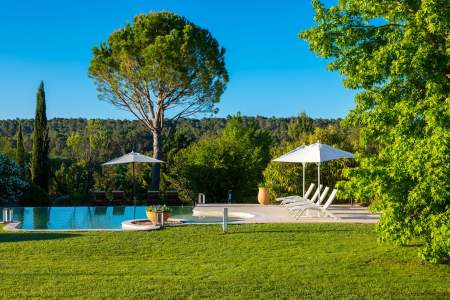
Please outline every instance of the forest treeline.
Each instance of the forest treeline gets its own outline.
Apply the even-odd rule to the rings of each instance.
[[[114,157],[128,152],[132,150],[146,153],[151,152],[152,146],[152,138],[150,133],[139,121],[125,120],[104,119],[99,121],[106,127],[109,137],[109,144],[107,156]],[[186,146],[191,143],[196,141],[205,136],[211,136],[216,134],[225,127],[229,118],[205,118],[201,119],[180,119],[176,124],[169,122],[163,133],[166,137],[175,133],[175,132],[182,133],[185,139]],[[66,142],[69,135],[73,132],[82,132],[87,125],[88,119],[80,118],[55,118],[48,120],[50,144],[50,155],[54,157],[69,157],[68,148]],[[270,131],[274,144],[284,144],[289,140],[288,127],[298,117],[282,118],[257,116],[253,117],[243,116],[242,119],[245,125],[254,121],[261,129]],[[0,120],[0,147],[6,143],[10,144],[14,149],[15,145],[15,136],[20,122],[22,126],[25,150],[30,151],[32,146],[31,135],[33,128],[33,119],[17,119],[13,120]],[[313,127],[317,127],[324,128],[332,124],[336,125],[340,123],[340,119],[327,119],[317,118],[312,120]]]
[[[272,163],[271,159],[300,145],[314,143],[318,140],[349,151],[356,151],[359,136],[357,128],[342,128],[338,119],[313,119],[303,113],[297,117],[289,118],[246,117],[238,115],[225,118],[182,119],[175,123],[169,123],[163,132],[164,140],[160,190],[176,189],[184,202],[193,201],[198,193],[206,193],[209,202],[222,202],[229,190],[233,190],[233,200],[239,202],[255,202],[258,186],[264,185],[270,188],[272,199],[284,194],[300,193],[301,165]],[[89,204],[94,190],[103,190],[110,192],[115,189],[121,189],[131,194],[133,178],[130,166],[101,167],[102,163],[131,151],[152,155],[152,137],[150,132],[137,121],[123,120],[53,119],[48,121],[49,151],[49,183],[48,192],[31,183],[22,196],[10,196],[8,202],[16,197],[24,205],[44,205]],[[0,151],[21,165],[21,177],[29,182],[31,178],[31,160],[33,120],[2,120],[0,124]],[[137,193],[140,199],[146,199],[145,192],[151,188],[151,165],[138,164],[136,168]],[[342,178],[342,169],[353,162],[345,161],[332,162],[323,167],[324,183],[333,186]],[[316,169],[312,164],[307,169],[307,183],[316,182]],[[23,149],[24,159],[18,159],[18,149]]]

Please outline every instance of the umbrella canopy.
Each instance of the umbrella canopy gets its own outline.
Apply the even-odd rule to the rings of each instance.
[[[338,149],[332,147],[326,144],[322,144],[319,142],[306,146],[301,146],[293,150],[274,160],[275,161],[293,162],[312,163],[319,163],[327,161],[332,160],[343,158],[353,158],[354,156],[352,153]]]
[[[306,146],[303,145],[273,160],[279,162],[286,162],[303,163],[303,197],[304,193],[305,185],[304,187],[305,167],[306,163],[318,163],[318,178],[319,198],[320,196],[320,163],[323,162],[343,158],[353,158],[354,156],[352,153],[338,149],[332,147],[326,144],[322,144],[318,141],[317,143]]]
[[[292,150],[273,160],[273,161],[278,162],[287,162],[300,163],[304,163],[304,161],[300,160],[297,154],[298,151],[306,147],[304,144]]]
[[[119,164],[125,164],[132,163],[133,167],[133,198],[136,206],[135,187],[135,163],[163,163],[163,161],[149,157],[139,153],[133,151],[129,153],[102,164],[102,166],[114,165]]]
[[[163,163],[163,161],[146,156],[136,152],[133,151],[129,153],[102,164],[102,166],[113,165],[117,164],[138,163]]]

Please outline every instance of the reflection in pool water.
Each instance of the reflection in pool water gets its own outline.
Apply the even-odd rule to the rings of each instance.
[[[104,206],[96,207],[39,207],[13,208],[13,220],[22,222],[21,229],[39,229],[43,230],[48,229],[121,229],[121,222],[133,219],[146,219],[145,206],[116,206],[112,207]],[[191,215],[193,207],[189,206],[179,207],[171,207],[171,218],[184,220],[188,223],[217,223],[222,221],[222,217],[199,217]],[[230,218],[230,222],[239,221],[239,218]]]

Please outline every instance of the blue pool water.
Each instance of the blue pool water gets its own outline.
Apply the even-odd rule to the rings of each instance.
[[[29,207],[21,208],[19,207],[13,208],[13,220],[22,222],[21,229],[37,229],[41,230],[52,229],[121,229],[121,222],[133,219],[146,219],[145,206],[99,206],[97,207]],[[170,217],[184,220],[188,223],[217,223],[222,221],[222,217],[196,217],[192,215],[192,211],[193,207],[187,206],[182,207],[171,207]]]

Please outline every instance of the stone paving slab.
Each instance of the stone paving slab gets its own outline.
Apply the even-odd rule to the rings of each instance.
[[[230,217],[237,217],[242,219],[238,223],[330,223],[377,223],[380,215],[370,213],[366,207],[362,207],[358,205],[332,205],[327,209],[337,218],[325,217],[320,217],[308,216],[297,219],[292,216],[286,208],[278,205],[241,204],[203,204],[194,206],[194,215],[199,216],[223,216],[223,208],[228,207]]]

